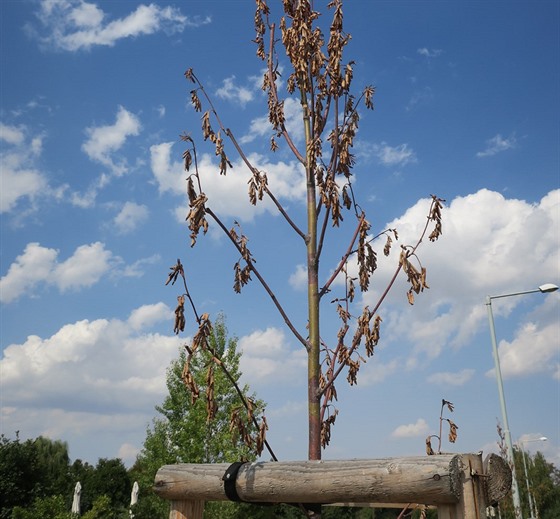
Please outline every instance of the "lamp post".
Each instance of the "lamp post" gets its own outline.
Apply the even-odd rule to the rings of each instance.
[[[541,286],[537,289],[494,296],[486,296],[486,303],[490,330],[498,389],[503,422],[504,426],[504,433],[507,449],[508,461],[512,470],[512,495],[515,514],[516,518],[522,519],[519,491],[515,470],[515,464],[513,451],[513,447],[507,414],[500,363],[498,353],[497,343],[492,308],[492,300],[502,298],[528,294],[540,292],[543,293],[553,292],[558,290],[558,286],[548,283]]]
[[[523,443],[539,441],[547,441],[546,437],[542,436],[542,437],[534,439],[523,440],[519,440],[518,443],[519,444],[522,456],[524,468],[525,478],[527,489],[530,511],[531,517],[528,519],[536,519],[537,516],[536,511],[536,507],[533,500],[530,488],[525,452],[523,447]]]

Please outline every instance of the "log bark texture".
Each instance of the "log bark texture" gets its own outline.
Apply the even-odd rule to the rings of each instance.
[[[440,455],[425,457],[392,458],[371,460],[305,461],[289,462],[257,462],[244,464],[237,474],[236,489],[240,499],[247,502],[278,503],[318,503],[325,504],[339,502],[372,503],[390,503],[455,504],[459,502],[462,490],[463,467],[461,455]],[[227,500],[222,479],[229,464],[178,464],[161,467],[156,476],[154,490],[160,497],[170,500],[214,501]]]

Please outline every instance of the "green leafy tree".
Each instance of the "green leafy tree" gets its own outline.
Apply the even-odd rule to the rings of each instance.
[[[53,440],[43,437],[21,442],[16,433],[16,440],[11,440],[2,435],[0,442],[0,519],[11,517],[12,509],[18,506],[19,514],[33,503],[43,507],[43,498],[58,496],[68,505],[71,498],[71,487],[69,471],[68,445],[60,440]]]
[[[542,519],[554,519],[560,517],[560,471],[551,463],[547,462],[542,453],[538,452],[533,456],[525,452],[528,469],[528,477],[532,496],[538,515]],[[522,496],[528,501],[526,494],[527,489],[525,485],[519,485],[523,487]],[[523,460],[516,460],[516,466],[523,468]],[[520,482],[525,482],[524,474],[518,476]],[[521,455],[521,451],[516,451],[517,456]]]
[[[116,507],[108,495],[104,494],[97,497],[94,502],[92,508],[81,516],[81,519],[130,519],[130,514],[128,508],[121,507]]]
[[[522,451],[514,447],[514,454],[516,473],[520,494],[520,499],[523,517],[531,517],[530,503],[527,486],[528,479],[533,503],[537,516],[541,519],[555,519],[560,517],[560,471],[551,463],[547,462],[542,453],[538,452],[533,456],[529,453],[525,452],[525,462],[527,466],[527,478],[525,472],[522,455]],[[500,515],[502,519],[515,519],[511,492],[499,502]],[[499,446],[503,449],[503,442]]]
[[[10,519],[73,519],[65,499],[61,494],[52,496],[41,498],[37,498],[29,508],[24,508],[19,506],[14,508]]]
[[[3,435],[0,438],[0,519],[10,519],[14,507],[27,505],[35,499],[35,490],[40,474],[38,470],[37,453],[31,440],[21,442],[17,433],[16,440],[11,440]]]
[[[90,484],[94,479],[95,467],[87,462],[84,462],[80,459],[76,459],[72,464],[69,469],[72,487],[69,495],[73,495],[74,489],[77,482],[80,482],[82,487],[80,499],[81,512],[91,509],[96,496],[93,489],[94,485]]]
[[[68,444],[60,440],[54,440],[40,436],[33,441],[37,456],[37,465],[41,475],[41,482],[40,495],[68,495],[72,488],[69,470],[70,461],[68,451]]]
[[[128,472],[121,459],[99,459],[91,478],[84,483],[90,486],[91,493],[97,497],[102,496],[106,496],[109,500],[110,505],[114,510],[129,508],[132,485]]]
[[[207,336],[208,344],[200,349],[197,355],[192,355],[192,347],[186,347],[167,369],[167,384],[168,394],[161,405],[156,407],[160,417],[154,419],[147,433],[143,448],[131,472],[131,477],[139,482],[140,488],[139,502],[134,511],[136,518],[143,519],[150,512],[152,517],[167,517],[168,506],[153,495],[151,491],[156,471],[163,465],[185,462],[192,463],[230,462],[256,459],[247,443],[258,441],[258,431],[245,429],[247,420],[239,416],[248,413],[243,403],[247,402],[255,419],[262,419],[264,403],[251,394],[248,386],[240,386],[241,373],[239,368],[240,354],[237,350],[237,338],[229,338],[224,316],[219,316]],[[205,517],[227,518],[240,517],[259,517],[248,513],[248,507],[231,503],[209,503],[205,508]],[[206,392],[200,393],[200,387],[206,387]],[[207,420],[209,411],[214,419]],[[251,513],[258,513],[256,507]],[[248,435],[254,439],[248,441]]]

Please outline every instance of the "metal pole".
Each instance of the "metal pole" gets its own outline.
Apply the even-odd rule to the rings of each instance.
[[[524,469],[525,479],[527,488],[529,504],[530,512],[531,515],[529,519],[534,519],[535,517],[534,507],[529,483],[528,473],[526,461],[526,457],[522,442],[519,440],[519,444],[522,456]]]
[[[492,301],[493,297],[487,295],[486,301],[493,351],[495,366],[496,376],[498,387],[502,417],[504,424],[504,433],[507,449],[507,457],[512,470],[512,495],[515,514],[515,518],[522,519],[522,516],[518,485],[515,468],[514,454],[506,407],[502,378],[497,346],[496,336],[492,308]],[[531,292],[522,292],[525,293],[533,293]],[[505,296],[496,296],[499,297],[507,297]]]

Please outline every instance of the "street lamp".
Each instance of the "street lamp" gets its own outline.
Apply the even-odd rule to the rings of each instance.
[[[496,376],[498,387],[503,424],[504,424],[504,433],[507,449],[507,457],[512,470],[512,495],[516,518],[522,519],[519,492],[515,470],[515,465],[513,452],[513,448],[507,415],[505,399],[497,345],[493,314],[492,309],[492,300],[502,298],[540,292],[545,293],[553,292],[558,290],[558,286],[548,283],[538,287],[538,289],[494,296],[487,296],[486,301],[495,366]]]
[[[520,448],[522,456],[526,483],[531,517],[530,519],[536,519],[536,507],[533,500],[530,488],[525,452],[523,447],[523,443],[539,441],[547,441],[547,437],[542,436],[542,437],[534,439],[520,440],[518,441]]]

